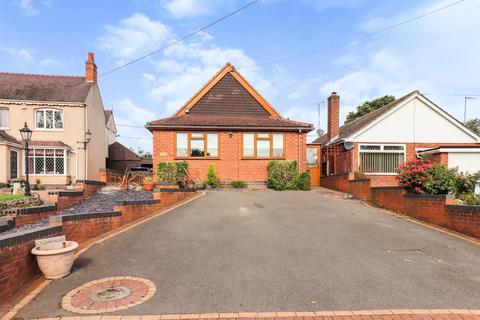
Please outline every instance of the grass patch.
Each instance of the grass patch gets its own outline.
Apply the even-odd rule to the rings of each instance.
[[[0,196],[0,202],[8,201],[13,200],[25,198],[27,197],[24,195],[13,195],[3,194],[1,195]]]

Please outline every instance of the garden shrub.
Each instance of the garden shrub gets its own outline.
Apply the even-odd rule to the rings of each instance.
[[[405,162],[395,169],[398,175],[397,177],[399,184],[406,188],[409,192],[418,193],[426,193],[427,191],[425,186],[425,182],[432,177],[430,170],[434,166],[427,160],[419,159]]]
[[[297,182],[297,188],[300,190],[306,191],[311,189],[311,177],[309,173],[308,172],[304,172],[298,177]]]
[[[157,165],[157,178],[158,182],[163,183],[175,183],[179,180],[184,180],[188,173],[188,162],[184,161],[179,162],[159,162]]]
[[[433,168],[426,170],[431,174],[430,178],[424,181],[424,186],[427,193],[432,194],[454,194],[457,189],[457,173],[455,169],[449,169],[442,165],[434,165]]]
[[[286,190],[297,190],[298,174],[297,165],[296,161],[284,160],[273,160],[268,163],[268,175],[267,186],[279,191]]]
[[[242,180],[235,180],[230,183],[233,188],[246,188],[247,186],[246,182]]]
[[[188,162],[186,161],[182,161],[180,162],[176,162],[176,179],[179,180],[186,180],[186,178],[188,174]]]
[[[461,200],[464,204],[469,205],[480,205],[480,196],[472,192],[468,193],[465,193],[457,195],[457,198]]]
[[[207,179],[206,183],[213,188],[219,187],[218,186],[219,180],[216,173],[216,169],[214,165],[213,164],[209,164],[208,166]]]

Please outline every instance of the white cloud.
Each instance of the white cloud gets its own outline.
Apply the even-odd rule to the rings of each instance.
[[[210,14],[212,11],[214,6],[222,3],[222,0],[169,0],[164,2],[164,8],[173,16],[177,18],[191,17],[205,15]]]
[[[4,55],[3,59],[9,63],[16,65],[20,69],[25,72],[35,72],[40,73],[49,71],[54,70],[65,67],[68,63],[52,58],[39,58],[35,51],[27,48],[19,48],[9,47],[3,46],[5,47],[0,47],[0,55]]]
[[[34,60],[33,55],[33,51],[23,48],[4,47],[0,47],[0,52],[3,52],[7,54],[14,60],[16,64],[21,65],[26,65],[32,63]]]
[[[165,44],[172,39],[172,29],[159,21],[150,20],[145,14],[135,13],[129,17],[120,21],[117,25],[113,26],[112,25],[106,26],[106,34],[99,39],[101,48],[110,52],[110,54],[119,59],[118,64],[124,63],[126,59],[131,59],[155,49]]]
[[[37,3],[34,2],[36,1],[30,0],[14,0],[14,2],[20,9],[21,13],[27,16],[34,16],[39,14],[40,13],[39,4],[44,7],[47,8],[51,8],[53,5],[53,0],[49,0],[37,1]]]

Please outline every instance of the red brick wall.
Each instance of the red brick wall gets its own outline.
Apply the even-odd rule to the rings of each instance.
[[[94,218],[78,219],[66,221],[64,220],[62,224],[63,231],[67,239],[73,241],[80,243],[115,229],[122,225],[122,217],[120,213],[118,216],[99,216]]]
[[[203,159],[187,160],[189,163],[189,177],[193,179],[206,179],[208,164],[214,164],[217,170],[217,175],[221,182],[229,182],[235,180],[243,180],[247,182],[265,182],[267,179],[267,167],[269,160],[241,159],[241,132],[232,132],[232,138],[228,132],[219,132],[219,159]],[[170,161],[174,161],[174,151],[175,153],[174,138],[175,132],[171,131],[153,131],[153,166],[155,171],[157,162]],[[294,160],[298,162],[300,172],[306,171],[306,133],[285,132],[285,154],[287,160]]]
[[[449,217],[449,228],[480,239],[480,206],[467,206],[451,205],[447,205],[446,212]]]
[[[54,208],[53,210],[35,213],[31,213],[27,214],[17,215],[14,217],[15,223],[15,225],[17,228],[23,225],[31,223],[52,215],[56,214],[56,210]]]
[[[159,211],[163,208],[160,202],[156,203],[140,204],[130,204],[114,205],[113,210],[122,212],[122,224],[128,223],[144,217]]]
[[[448,153],[438,153],[430,155],[430,160],[431,158],[432,163],[446,165],[444,166],[448,166]]]
[[[350,180],[349,183],[349,192],[355,197],[363,200],[368,201],[371,199],[371,192],[370,183],[371,183],[370,179],[360,179],[356,180]]]
[[[172,190],[158,189],[160,190],[155,191],[154,194],[154,199],[157,199],[161,201],[161,207],[164,208],[172,205],[191,197],[195,195],[195,191],[179,192]]]
[[[337,174],[339,175],[322,176],[320,179],[320,183],[322,187],[324,187],[344,192],[349,192],[349,174]]]
[[[0,247],[0,301],[4,302],[20,288],[29,282],[40,272],[37,265],[35,258],[30,252],[35,246],[33,237],[32,239],[26,241],[20,240],[15,244],[8,246]],[[44,238],[61,235],[60,227],[43,231],[37,238]],[[24,234],[24,238],[28,236]]]
[[[392,187],[390,186],[386,186],[382,187],[371,187],[371,197],[370,201],[380,207],[382,207],[390,210],[399,212],[403,210],[404,193],[406,195],[406,190],[401,187],[397,186]]]

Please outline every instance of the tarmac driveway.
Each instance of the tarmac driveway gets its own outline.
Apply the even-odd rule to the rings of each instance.
[[[66,278],[53,282],[33,301],[20,312],[19,317],[33,318],[71,314],[60,308],[61,297],[72,289],[94,279],[115,276],[135,276],[149,279],[157,285],[157,293],[144,304],[117,314],[149,314],[266,311],[310,311],[327,310],[455,308],[480,309],[480,246],[462,240],[396,217],[353,200],[343,200],[324,189],[308,192],[236,191],[212,191],[203,197],[108,240],[84,253],[77,261],[74,272]]]

